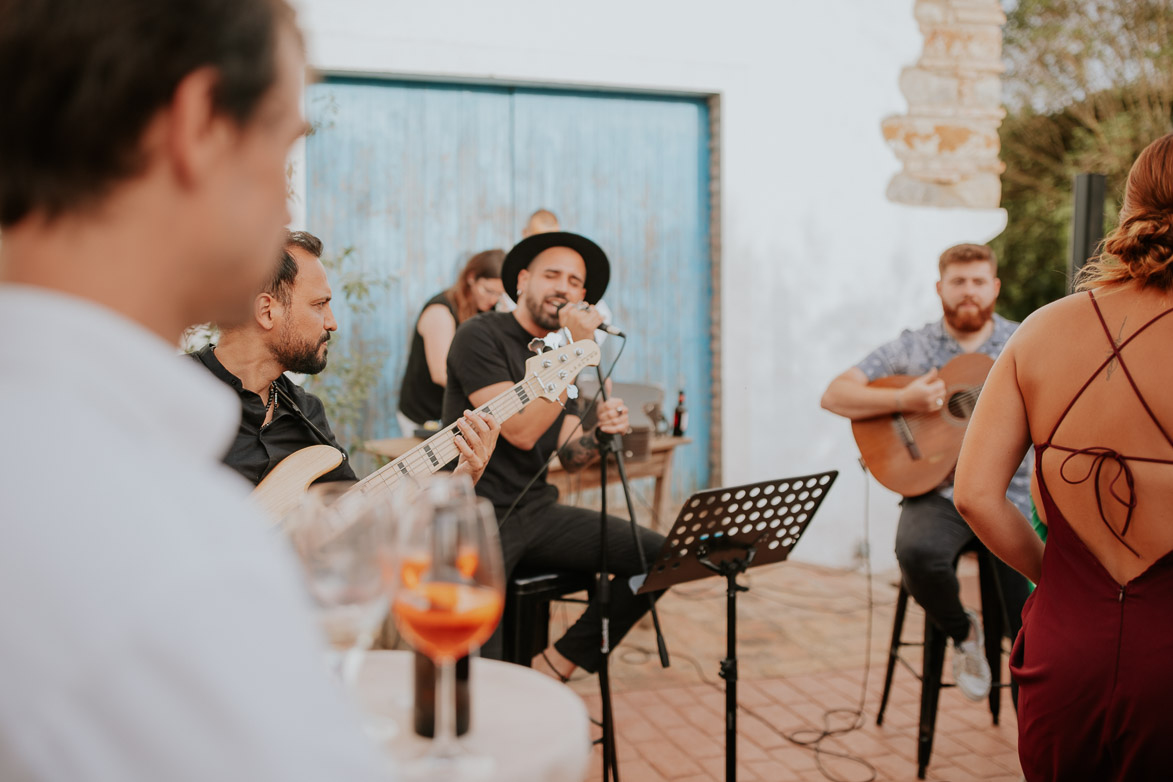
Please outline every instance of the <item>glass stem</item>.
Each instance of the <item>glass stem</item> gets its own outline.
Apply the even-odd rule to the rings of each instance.
[[[442,757],[451,757],[458,754],[456,742],[455,677],[455,662],[451,660],[437,661],[437,679],[435,712],[436,718],[433,748],[431,754]]]
[[[355,694],[358,676],[365,658],[366,647],[359,643],[342,654],[338,674],[349,697]]]

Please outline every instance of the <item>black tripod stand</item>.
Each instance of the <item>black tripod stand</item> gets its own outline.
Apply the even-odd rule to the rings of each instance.
[[[736,782],[736,734],[738,664],[736,652],[736,596],[749,588],[737,583],[737,576],[755,565],[768,564],[786,559],[811,520],[838,473],[830,472],[701,492],[694,495],[685,503],[640,593],[664,589],[679,583],[704,578],[716,573],[726,578],[727,620],[726,658],[721,661],[720,676],[726,681],[726,782]]]
[[[610,574],[608,568],[608,520],[606,494],[608,463],[613,456],[624,492],[635,545],[640,560],[646,567],[648,560],[636,528],[636,518],[624,461],[621,435],[598,432],[596,437],[600,456],[600,538],[598,602],[601,619],[601,659],[598,671],[602,714],[603,782],[619,782],[614,725],[609,680],[609,658],[611,650],[609,633],[610,615]],[[648,600],[657,640],[658,651],[662,666],[668,667],[669,659],[653,597],[649,595]],[[595,367],[599,374],[599,392],[603,401],[607,400],[604,378],[600,369]]]

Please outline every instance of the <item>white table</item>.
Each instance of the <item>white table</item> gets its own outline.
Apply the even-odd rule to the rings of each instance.
[[[495,758],[491,782],[583,782],[590,755],[589,719],[583,702],[571,689],[527,667],[474,657],[470,677],[471,724],[469,732],[459,740],[471,753]],[[430,742],[412,730],[413,654],[403,651],[374,651],[367,653],[355,688],[364,710],[393,718],[399,727],[397,735],[386,744],[393,757],[409,757],[425,753]]]

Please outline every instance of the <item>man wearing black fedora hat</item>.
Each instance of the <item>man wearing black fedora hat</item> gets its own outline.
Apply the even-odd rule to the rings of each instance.
[[[448,381],[444,404],[444,421],[454,420],[464,409],[476,409],[523,378],[530,342],[566,327],[574,340],[591,339],[603,319],[594,307],[610,280],[610,264],[604,252],[590,239],[573,233],[556,231],[532,235],[519,242],[508,254],[501,269],[505,292],[519,304],[512,312],[488,312],[469,319],[458,328],[448,355]],[[530,405],[503,425],[495,453],[476,488],[478,494],[491,500],[497,510],[507,575],[522,564],[595,573],[599,557],[600,518],[598,512],[558,504],[558,491],[545,480],[544,466],[555,449],[565,470],[580,470],[599,456],[597,433],[622,434],[629,429],[628,412],[622,400],[614,397],[596,405],[597,426],[584,433],[578,402],[563,392],[559,405],[542,401]],[[611,517],[608,521],[608,566],[614,577],[610,601],[610,643],[615,645],[648,608],[648,600],[631,593],[627,578],[645,572],[627,521]],[[563,680],[577,667],[594,673],[600,662],[601,617],[599,604],[593,599],[582,616],[540,661]],[[654,554],[661,548],[662,536],[646,528],[638,527],[644,551]],[[481,650],[488,657],[501,656],[500,630]]]

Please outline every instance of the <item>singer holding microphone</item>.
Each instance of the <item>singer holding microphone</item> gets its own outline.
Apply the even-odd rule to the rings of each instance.
[[[485,312],[459,325],[448,355],[448,379],[443,408],[445,422],[454,421],[466,409],[476,409],[523,378],[525,361],[533,355],[529,343],[565,327],[574,341],[592,338],[604,319],[593,306],[604,293],[610,278],[610,263],[601,248],[586,237],[562,231],[536,234],[522,240],[505,257],[501,277],[506,292],[519,306],[511,312]],[[565,470],[578,471],[598,458],[598,433],[623,434],[629,430],[628,411],[620,398],[597,402],[597,426],[584,433],[579,409],[592,401],[571,399],[564,391],[558,404],[539,399],[503,424],[495,452],[475,490],[496,506],[507,579],[519,565],[596,573],[600,551],[600,513],[559,503],[558,489],[546,482],[544,466],[555,449]],[[650,606],[646,597],[632,595],[627,577],[644,573],[628,521],[608,516],[607,552],[611,581],[609,640],[614,647]],[[580,619],[533,663],[536,667],[565,681],[576,667],[593,673],[599,667],[602,626],[599,604],[593,599]],[[663,536],[647,528],[637,527],[644,551],[652,556],[662,548]],[[485,657],[501,658],[502,641],[500,628],[481,650]]]

